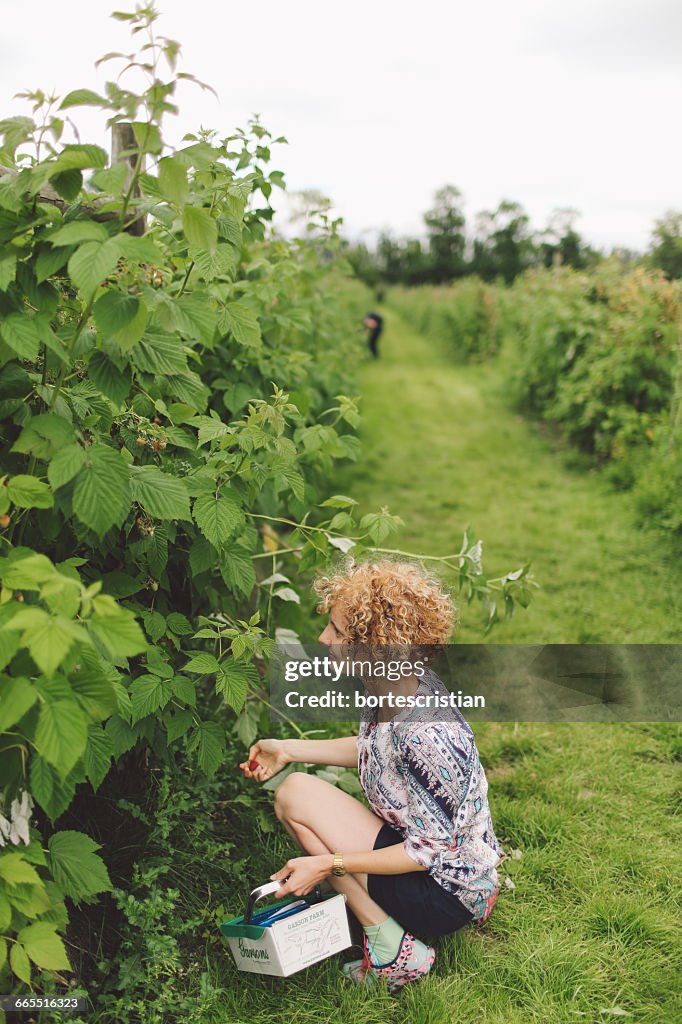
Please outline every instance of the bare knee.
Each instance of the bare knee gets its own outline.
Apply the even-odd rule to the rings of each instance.
[[[313,778],[305,772],[296,771],[289,774],[277,788],[274,795],[274,809],[279,821],[293,817],[300,821],[300,816],[303,812],[306,805],[310,801]]]

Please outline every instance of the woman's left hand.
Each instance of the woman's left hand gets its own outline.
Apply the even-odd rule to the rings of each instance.
[[[276,894],[278,898],[288,894],[303,896],[332,872],[333,858],[331,854],[314,856],[305,856],[290,859],[281,869],[270,876],[271,880],[287,879]]]

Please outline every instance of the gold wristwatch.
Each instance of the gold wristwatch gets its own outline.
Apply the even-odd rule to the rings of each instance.
[[[343,865],[343,858],[342,854],[337,852],[334,856],[333,861],[332,874],[338,877],[342,876],[346,874],[346,870]]]

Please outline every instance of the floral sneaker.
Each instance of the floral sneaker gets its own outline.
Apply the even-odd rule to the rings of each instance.
[[[483,915],[472,923],[480,927],[487,921],[494,906],[500,891],[499,886],[491,895],[488,899],[486,905]]]
[[[395,959],[387,964],[379,966],[373,963],[367,936],[363,934],[364,959],[347,963],[343,967],[343,973],[349,979],[359,983],[373,983],[379,978],[387,978],[389,992],[396,993],[408,982],[420,980],[428,973],[435,959],[435,951],[433,947],[428,947],[405,931]]]

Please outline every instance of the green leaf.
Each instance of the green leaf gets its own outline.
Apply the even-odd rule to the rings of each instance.
[[[0,630],[0,669],[4,669],[10,662],[21,645],[21,640],[18,633],[8,630]],[[0,733],[3,729],[0,725]]]
[[[237,715],[241,711],[246,699],[249,687],[258,681],[258,673],[253,666],[242,664],[231,659],[223,663],[216,678],[216,693],[221,694]]]
[[[74,441],[75,432],[71,423],[54,413],[44,413],[32,417],[28,422],[10,450],[26,454],[32,454],[41,459],[50,459],[53,454]]]
[[[179,206],[183,205],[188,193],[187,173],[185,167],[176,159],[172,157],[165,157],[159,161],[158,170],[159,187],[163,197]]]
[[[203,208],[194,206],[185,206],[183,212],[183,227],[184,233],[190,245],[196,246],[211,253],[215,252],[217,244],[217,226],[209,211]]]
[[[118,715],[114,715],[107,722],[105,728],[107,734],[111,742],[114,758],[118,759],[121,755],[131,749],[137,741],[138,737],[137,731],[133,729]]]
[[[106,228],[98,222],[88,219],[73,221],[61,227],[47,239],[54,246],[66,246],[77,245],[88,241],[105,242],[109,237]]]
[[[54,491],[63,486],[71,480],[82,469],[85,459],[85,451],[79,444],[67,444],[52,457],[47,469],[48,480]]]
[[[87,741],[87,725],[85,715],[75,700],[44,701],[41,707],[36,730],[35,744],[43,759],[53,765],[62,777],[66,777],[84,751]]]
[[[91,90],[81,88],[69,92],[60,104],[59,109],[63,110],[78,106],[95,106],[104,107],[108,106],[108,101]]]
[[[335,495],[320,503],[319,507],[344,508],[348,508],[357,505],[358,503],[355,499],[342,495]]]
[[[7,488],[10,500],[18,507],[25,508],[51,508],[54,503],[52,492],[46,483],[30,475],[21,474],[10,479]]]
[[[216,722],[200,722],[191,735],[187,748],[190,753],[197,751],[198,762],[200,767],[209,778],[213,776],[223,760],[225,749],[225,736],[224,729]]]
[[[222,313],[221,326],[223,330],[231,332],[238,343],[243,346],[249,348],[259,347],[261,340],[261,332],[259,323],[253,311],[242,303],[234,302],[226,305]]]
[[[189,371],[182,374],[174,375],[167,378],[169,390],[181,403],[191,405],[198,413],[204,410],[211,394],[210,389],[203,383],[198,375]]]
[[[89,731],[87,745],[83,757],[86,773],[95,793],[110,770],[113,753],[113,749],[110,737],[101,726],[92,726]]]
[[[0,682],[0,733],[5,732],[18,722],[34,704],[38,696],[36,691],[28,679],[18,677],[14,678],[3,678]]]
[[[107,673],[110,669],[94,651],[84,648],[71,657],[77,662],[69,672],[69,680],[72,691],[86,714],[94,721],[98,722],[107,718],[117,710],[118,704],[115,688]]]
[[[115,236],[103,243],[93,242],[87,242],[81,245],[71,256],[68,263],[69,274],[76,286],[86,298],[90,298],[98,287],[115,269],[120,255],[120,247]]]
[[[259,730],[258,723],[258,710],[250,703],[246,703],[237,720],[236,727],[237,736],[243,745],[248,748],[255,740],[258,735]]]
[[[95,444],[86,451],[85,463],[76,480],[73,498],[73,510],[79,520],[92,529],[101,538],[113,524],[121,520],[130,506],[129,483],[129,467],[118,452],[102,444]]]
[[[20,548],[12,550],[8,557],[0,562],[0,575],[6,586],[12,589],[40,589],[40,585],[53,578],[57,570],[49,558],[28,548]]]
[[[99,170],[92,175],[91,180],[93,187],[100,191],[112,196],[117,196],[122,193],[128,179],[129,167],[128,163],[117,163],[105,169]]]
[[[34,270],[37,283],[41,283],[49,277],[55,274],[63,268],[67,263],[73,251],[73,247],[53,248],[44,248],[39,254],[34,265]]]
[[[61,614],[49,614],[42,609],[34,606],[29,606],[22,609],[13,616],[10,628],[23,629],[22,643],[29,648],[31,656],[43,673],[48,676],[53,674],[76,641],[88,642],[87,634],[83,628],[72,620]]]
[[[130,466],[131,500],[138,502],[151,516],[163,520],[179,519],[191,521],[188,492],[183,480],[165,473],[156,467],[138,467]]]
[[[0,290],[5,292],[15,278],[17,261],[16,255],[5,255],[0,260]]]
[[[162,679],[154,675],[144,675],[134,680],[130,688],[132,698],[133,724],[166,705],[172,696],[172,691],[170,681]]]
[[[132,363],[140,370],[158,375],[173,374],[187,370],[187,356],[183,344],[179,338],[168,335],[147,334],[144,339],[137,344],[131,349],[130,356]]]
[[[52,876],[64,894],[74,900],[77,904],[82,900],[92,902],[89,898],[103,892],[110,892],[112,888],[108,873],[103,861],[95,852],[100,848],[89,836],[76,831],[59,831],[49,839],[49,865]]]
[[[171,683],[174,696],[183,702],[190,705],[191,707],[195,707],[197,702],[196,691],[196,686],[194,682],[183,676],[178,675],[174,677]]]
[[[8,895],[14,909],[27,918],[35,918],[49,910],[50,906],[50,899],[44,886],[17,885]]]
[[[129,393],[131,386],[130,377],[123,373],[109,358],[103,351],[94,351],[88,363],[88,369],[90,377],[98,389],[117,406],[121,405]]]
[[[190,549],[189,557],[190,567],[193,575],[196,576],[214,567],[217,563],[217,553],[214,547],[201,536],[197,536],[194,540]]]
[[[255,572],[250,554],[240,545],[235,545],[223,550],[220,554],[220,571],[223,579],[233,592],[241,594],[245,597],[249,597],[256,582]]]
[[[93,306],[93,313],[96,323],[106,337],[114,336],[133,321],[139,310],[140,303],[138,298],[112,288],[105,291]]]
[[[5,932],[9,929],[12,917],[12,909],[9,901],[4,892],[0,892],[0,932]],[[1,970],[2,961],[0,957],[0,968]]]
[[[194,629],[188,618],[181,613],[173,612],[167,616],[167,624],[169,629],[178,636],[189,635],[193,634]]]
[[[48,970],[71,970],[64,944],[56,933],[55,925],[40,921],[22,928],[17,937],[18,941],[22,943],[25,950],[32,961],[40,968]]]
[[[148,646],[141,629],[132,612],[119,606],[109,595],[100,595],[94,598],[93,603],[95,613],[88,622],[88,627],[99,639],[115,663],[144,652]]]
[[[10,966],[14,974],[23,982],[30,984],[31,978],[31,969],[29,960],[22,946],[17,942],[12,944],[9,958]]]
[[[31,759],[30,766],[30,790],[34,798],[43,809],[51,820],[55,820],[70,804],[75,791],[75,785],[68,780],[62,780],[54,768],[50,765],[38,754],[34,754]]]
[[[217,672],[220,666],[216,658],[209,653],[203,652],[194,656],[184,667],[183,671],[199,674],[212,674]]]
[[[165,521],[160,521],[156,527],[153,534],[147,537],[147,543],[145,548],[149,569],[153,576],[159,580],[168,562],[168,531]]]
[[[192,294],[184,294],[174,302],[173,310],[176,322],[176,329],[182,334],[193,341],[197,340],[208,346],[212,346],[216,329],[219,323],[219,317],[213,296],[208,292],[195,289]]]
[[[230,491],[223,491],[219,496],[211,495],[204,495],[197,498],[194,503],[193,510],[193,516],[202,533],[214,547],[219,548],[227,541],[243,526],[245,521],[243,512],[237,498]]]
[[[228,425],[219,418],[214,416],[197,416],[191,421],[191,425],[198,427],[198,444],[201,446],[206,443],[224,436],[229,432]]]
[[[173,716],[166,721],[167,742],[170,744],[174,742],[180,737],[186,734],[192,724],[193,718],[192,712],[186,708],[175,712]]]
[[[156,644],[161,637],[166,633],[166,622],[165,618],[161,613],[154,611],[145,611],[142,616],[145,630],[152,643]]]
[[[133,122],[132,127],[137,144],[145,153],[157,154],[161,152],[163,145],[161,135],[158,126],[152,122]]]
[[[137,312],[132,320],[116,334],[112,337],[118,348],[123,352],[127,352],[140,341],[144,334],[149,318],[149,311],[144,301],[140,298]]]
[[[38,356],[42,339],[41,330],[35,318],[31,318],[23,313],[12,313],[5,317],[0,326],[0,332],[7,345],[23,359],[34,361]]]
[[[51,178],[57,173],[72,169],[103,168],[107,166],[108,160],[108,155],[102,148],[91,144],[69,144],[63,147],[56,160],[52,165],[52,171]]]
[[[59,195],[68,202],[72,202],[77,199],[83,185],[83,176],[80,170],[76,169],[69,169],[59,172],[53,173],[50,179],[52,185]]]
[[[283,486],[291,490],[297,500],[303,501],[305,496],[305,481],[301,473],[294,463],[288,464],[284,463],[277,466],[276,471],[276,479],[278,490]]]
[[[228,243],[218,243],[215,253],[210,253],[203,250],[191,248],[189,254],[195,265],[195,271],[199,277],[208,282],[212,281],[219,277],[226,277],[231,278],[239,263],[240,251]]]
[[[221,213],[217,219],[217,224],[220,237],[232,243],[235,248],[240,249],[242,244],[242,228],[240,223],[233,217],[226,213]]]
[[[125,233],[116,236],[121,255],[131,262],[144,262],[160,266],[165,260],[164,255],[151,238],[144,236],[136,236]]]
[[[0,857],[0,877],[11,887],[21,884],[26,884],[36,886],[42,886],[42,881],[34,867],[18,852],[1,852]]]

